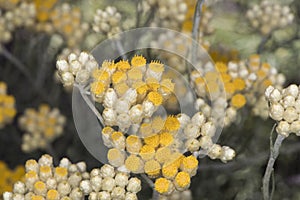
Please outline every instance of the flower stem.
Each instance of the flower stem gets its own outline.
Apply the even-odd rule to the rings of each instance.
[[[192,33],[192,37],[194,41],[193,41],[192,50],[192,62],[195,62],[196,60],[198,48],[197,44],[198,42],[199,36],[201,16],[202,12],[203,4],[205,0],[198,0],[196,6],[194,14],[193,24]],[[196,43],[195,41],[197,41],[197,43]]]
[[[83,88],[82,86],[75,84],[74,86],[78,88],[82,97],[91,110],[96,116],[100,122],[102,127],[106,126],[105,125],[104,122],[104,118],[103,120],[102,116],[94,105],[90,99],[87,95],[86,93],[87,93]]]
[[[283,135],[279,134],[278,134],[274,144],[272,148],[271,147],[270,155],[263,179],[263,188],[262,186],[263,198],[265,200],[269,200],[271,199],[269,189],[270,180],[272,173],[274,169],[274,164],[279,154],[279,150],[283,141],[285,138]]]

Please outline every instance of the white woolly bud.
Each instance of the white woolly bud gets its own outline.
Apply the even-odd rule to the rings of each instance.
[[[104,102],[103,100],[104,107],[109,108],[113,108],[114,104],[116,103],[117,99],[118,98],[116,93],[114,89],[112,88],[108,88],[104,96]]]
[[[101,175],[103,178],[108,177],[113,177],[115,176],[115,172],[114,167],[111,166],[107,164],[106,164],[102,166],[100,170],[101,171]]]
[[[114,199],[118,200],[118,199],[120,200],[125,199],[125,192],[126,192],[124,188],[120,187],[116,187],[112,190],[111,195],[111,197]]]
[[[116,184],[115,181],[116,180],[111,177],[107,177],[103,179],[102,184],[102,190],[110,192],[112,191]]]
[[[180,123],[180,128],[184,128],[190,121],[190,117],[187,115],[183,113],[181,113],[176,116],[178,120]]]
[[[143,109],[143,114],[144,112],[145,117],[150,117],[152,116],[154,112],[156,107],[155,106],[152,102],[148,101],[144,101],[142,105]]]
[[[226,162],[233,159],[235,156],[235,151],[229,147],[227,146],[223,146],[222,149],[221,153],[220,158],[223,162]]]
[[[96,175],[98,176],[93,176],[90,181],[91,181],[91,184],[93,191],[99,192],[101,189],[102,179],[100,175]]]
[[[288,137],[290,133],[290,126],[288,122],[284,121],[280,121],[277,127],[276,128],[277,133],[278,133],[285,137]]]
[[[296,120],[297,118],[298,120],[298,114],[295,108],[293,107],[288,107],[285,111],[283,115],[283,119],[290,123]]]
[[[86,196],[87,195],[91,192],[92,192],[92,188],[91,184],[89,180],[84,180],[80,182],[80,188],[83,192]]]
[[[208,150],[213,144],[211,137],[207,136],[202,136],[199,141],[200,143],[201,148],[202,148],[206,150]]]
[[[270,97],[271,92],[272,93],[275,88],[272,86],[268,86],[266,90],[265,91],[265,96],[268,100]]]
[[[205,123],[206,119],[204,115],[200,112],[198,112],[192,117],[191,121],[193,124],[200,127]]]
[[[15,183],[13,187],[13,192],[16,193],[21,194],[25,194],[26,190],[26,187],[24,183],[20,181],[19,181]]]
[[[128,183],[129,176],[125,173],[120,172],[118,173],[117,173],[115,177],[116,185],[120,187],[125,187]]]
[[[209,121],[205,123],[204,123],[202,127],[201,128],[201,135],[204,136],[209,136],[211,137],[215,135],[216,129],[215,124],[214,126],[213,122]]]
[[[282,96],[280,92],[276,87],[270,94],[269,99],[269,101],[273,103],[276,102],[280,101],[282,98]]]
[[[270,108],[270,112],[269,114],[271,118],[277,121],[278,121],[282,120],[284,111],[284,109],[282,105],[278,103],[273,103],[275,104],[272,104]]]
[[[217,144],[213,144],[211,148],[208,149],[208,155],[211,159],[215,159],[220,157],[221,156],[222,148],[221,146]]]
[[[189,150],[187,151],[195,152],[193,151],[198,151],[200,147],[200,142],[196,139],[190,139],[185,142],[185,147]]]
[[[122,99],[118,99],[115,104],[115,106],[114,106],[117,113],[128,113],[129,109],[130,109],[130,105],[128,101],[124,99],[120,98]]]
[[[294,97],[290,95],[286,96],[285,96],[282,102],[282,104],[284,108],[291,107],[295,105],[295,97]]]
[[[187,124],[187,125],[184,130],[185,137],[188,139],[196,138],[200,136],[200,131],[199,126],[197,126],[191,123],[192,124]]]
[[[105,125],[110,126],[112,126],[116,124],[116,121],[117,115],[115,111],[113,109],[105,108],[102,114],[103,118],[105,122]]]
[[[98,199],[105,200],[111,200],[111,196],[109,192],[103,191],[102,191],[98,193]]]
[[[143,109],[142,105],[138,104],[134,106],[129,110],[130,121],[131,119],[132,123],[139,124],[142,120],[143,113]]]
[[[133,177],[135,178],[130,178],[128,183],[127,188],[126,186],[127,191],[135,193],[139,192],[141,189],[141,181],[137,178]]]
[[[58,60],[56,63],[56,68],[61,72],[67,72],[69,70],[69,66],[66,60]]]
[[[135,89],[131,88],[129,88],[122,97],[125,101],[129,102],[131,105],[135,103],[137,99],[137,91]]]

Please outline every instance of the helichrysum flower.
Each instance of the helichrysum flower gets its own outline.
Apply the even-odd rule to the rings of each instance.
[[[31,27],[35,24],[34,23],[36,12],[36,10],[34,4],[32,3],[16,1],[8,1],[3,2],[0,2],[0,44],[3,43],[9,42],[12,38],[11,32],[13,32],[16,28],[25,27]]]
[[[292,84],[287,87],[283,89],[279,89],[272,87],[274,86],[270,86],[266,89],[265,96],[267,101],[269,105],[269,116],[273,119],[278,122],[276,129],[278,133],[286,137],[291,133],[295,133],[297,136],[300,135],[300,123],[299,119],[300,109],[299,86]]]
[[[171,93],[173,93],[174,85],[170,79],[163,78],[162,76],[164,72],[164,65],[157,61],[151,61],[148,65],[144,56],[134,56],[130,61],[122,60],[118,62],[104,61],[101,67],[93,71],[93,80],[90,86],[91,93],[96,102],[101,103],[104,107],[102,115],[103,116],[105,125],[110,126],[118,126],[122,132],[128,130],[131,125],[136,124],[140,124],[144,118],[150,118],[159,106],[163,104],[168,98]]]
[[[104,34],[108,37],[111,38],[112,36],[121,32],[121,24],[120,24],[122,16],[121,15],[117,10],[115,7],[109,6],[104,10],[98,9],[94,17],[93,29],[95,32]]]
[[[59,166],[54,167],[52,157],[48,155],[43,155],[38,161],[32,160],[28,160],[25,165],[26,171],[25,179],[14,184],[14,188],[12,192],[5,192],[3,196],[5,200],[10,200],[17,196],[23,199],[58,199],[83,199],[87,197],[90,199],[123,199],[127,196],[133,199],[137,199],[136,193],[141,190],[141,181],[136,178],[130,178],[129,174],[117,171],[111,166],[106,164],[99,168],[93,169],[90,173],[86,171],[86,164],[83,162],[72,164],[67,158],[63,158],[60,162]]]
[[[32,151],[39,148],[45,148],[47,144],[51,142],[63,133],[63,127],[66,120],[64,116],[60,112],[57,108],[51,110],[49,106],[45,104],[42,104],[37,111],[31,108],[26,109],[24,115],[19,118],[19,124],[21,128],[26,132],[23,136],[23,142],[22,147],[23,151],[27,152]]]
[[[4,127],[6,124],[11,123],[14,118],[16,114],[15,102],[15,98],[11,95],[8,95],[7,92],[7,86],[4,82],[0,82],[0,128]]]
[[[88,30],[89,26],[88,24],[82,21],[82,15],[81,11],[79,7],[71,7],[71,5],[66,3],[65,3],[61,5],[54,8],[54,9],[50,14],[49,18],[50,22],[53,26],[54,31],[60,33],[66,40],[68,46],[72,48],[77,47],[78,47],[80,43],[83,39]]]
[[[185,15],[187,11],[187,6],[186,2],[177,0],[174,1],[170,0],[163,1],[153,0],[147,0],[146,3],[142,4],[144,8],[142,9],[147,10],[148,10],[152,7],[157,7],[157,11],[151,26],[156,26],[178,30],[181,26],[185,18]],[[172,9],[169,8],[171,7]]]
[[[271,33],[273,31],[280,28],[284,28],[285,27],[293,22],[294,17],[289,6],[277,4],[273,2],[269,1],[262,1],[261,3],[257,5],[257,4],[247,11],[246,15],[250,22],[253,28],[258,29],[263,35],[267,35]]]
[[[58,72],[59,78],[65,87],[71,87],[75,84],[74,83],[78,84],[83,85],[87,84],[91,76],[93,71],[97,68],[98,68],[98,64],[92,55],[85,52],[82,52],[78,54],[74,53],[70,53],[67,58],[68,59],[61,59],[56,62],[56,67]]]
[[[23,178],[25,174],[25,170],[23,166],[19,166],[17,167],[13,170],[9,169],[9,168],[4,161],[0,161],[0,168],[2,172],[1,174],[0,189],[0,193],[1,197],[2,195],[5,191],[13,192],[12,191],[17,189],[18,188],[20,184],[16,184],[15,188],[14,186],[14,189],[12,184],[17,183]]]

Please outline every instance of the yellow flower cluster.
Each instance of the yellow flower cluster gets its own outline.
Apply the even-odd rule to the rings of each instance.
[[[36,27],[38,31],[43,31],[48,33],[52,33],[54,32],[58,33],[62,35],[66,41],[68,47],[73,48],[77,47],[82,40],[89,27],[87,23],[82,22],[82,15],[81,10],[77,7],[73,7],[69,4],[66,3],[57,5],[57,0],[33,0],[35,5],[37,14],[36,19],[38,23]]]
[[[9,42],[12,38],[12,32],[18,28],[24,27],[28,28],[29,27],[33,27],[36,14],[35,8],[34,4],[30,2],[14,0],[4,1],[0,0],[0,44]]]
[[[42,23],[48,21],[50,18],[52,10],[57,2],[59,1],[57,0],[31,0],[34,2],[36,9],[36,15],[37,21]]]
[[[206,71],[202,77],[199,72],[195,71],[191,74],[191,79],[199,99],[196,103],[197,107],[208,117],[211,116],[212,110],[223,109],[218,113],[225,113],[225,125],[228,126],[236,119],[237,114],[237,110],[243,107],[247,104],[253,107],[253,113],[267,119],[268,114],[268,109],[266,100],[264,98],[264,91],[270,84],[275,85],[281,88],[285,80],[284,76],[278,73],[276,69],[270,66],[270,64],[262,62],[259,55],[251,55],[246,61],[232,61],[227,64],[219,62],[215,63],[215,71]],[[212,108],[207,104],[207,99],[214,103]],[[226,105],[222,107],[221,105]]]
[[[12,186],[15,182],[19,181],[23,178],[25,174],[25,170],[23,166],[19,166],[12,170],[8,167],[4,161],[0,161],[0,169],[1,173],[0,182],[0,197],[6,191],[11,191],[13,190]]]
[[[0,128],[3,128],[4,126],[12,121],[16,114],[15,103],[15,99],[12,95],[8,95],[7,92],[7,86],[4,82],[0,82]]]
[[[14,184],[12,192],[5,192],[3,196],[4,200],[17,199],[24,199],[41,200],[45,199],[50,200],[59,200],[84,199],[86,195],[90,199],[137,199],[136,193],[141,190],[141,181],[136,178],[130,178],[129,174],[115,170],[112,166],[106,164],[100,168],[96,168],[89,172],[86,169],[86,163],[84,162],[72,163],[66,158],[61,159],[58,166],[54,166],[52,156],[45,154],[38,161],[31,159],[26,162],[25,166],[26,172],[24,181],[19,181]],[[24,167],[23,169],[23,175],[24,173]]]
[[[57,108],[51,110],[49,106],[45,104],[42,104],[37,111],[35,109],[31,108],[26,109],[25,114],[19,118],[19,124],[21,128],[27,132],[23,135],[23,139],[22,150],[28,152],[32,151],[38,148],[46,148],[47,144],[51,142],[63,133],[63,127],[66,120],[64,116],[60,112]]]
[[[108,61],[104,61],[101,67],[93,72],[93,81],[90,85],[90,90],[92,95],[96,102],[103,104],[104,108],[102,115],[103,116],[105,125],[110,126],[119,126],[120,130],[124,131],[133,124],[139,124],[146,117],[151,117],[158,107],[166,101],[172,93],[174,89],[174,84],[170,79],[162,77],[165,69],[164,65],[157,61],[151,61],[148,65],[144,56],[134,56],[130,62],[126,60],[122,60],[116,63]]]
[[[140,136],[134,135],[126,136],[124,133],[115,131],[112,127],[105,127],[102,131],[102,137],[106,145],[110,148],[107,155],[108,160],[112,166],[123,168],[124,166],[127,171],[134,173],[146,173],[150,178],[155,179],[155,189],[161,194],[171,194],[175,188],[179,191],[186,190],[189,186],[191,177],[195,175],[198,167],[198,160],[193,156],[185,156],[179,151],[178,144],[178,140],[176,134],[179,134],[180,124],[179,120],[173,116],[168,116],[165,120],[159,117],[154,117],[150,123],[142,123],[139,132]]]
[[[53,24],[54,30],[62,35],[67,41],[67,45],[70,47],[75,47],[79,45],[77,44],[81,41],[88,30],[89,27],[87,23],[83,23],[82,20],[82,14],[80,8],[76,7],[71,7],[71,5],[66,3],[65,3],[60,6],[55,8],[51,13],[50,18],[51,23]]]
[[[191,48],[193,40],[192,42],[191,32],[184,32],[182,33],[169,31],[164,33],[163,33],[158,36],[157,40],[152,42],[151,45],[154,49],[162,49],[165,51],[161,51],[155,50],[154,52],[160,57],[164,60],[167,65],[177,70],[182,73],[186,72],[187,69],[186,64],[186,60],[181,57],[187,56],[189,52],[189,48],[190,46]],[[209,42],[202,39],[202,35],[199,38],[199,45],[202,45],[204,49],[209,49],[210,44],[209,43]],[[186,37],[186,35],[190,36],[191,37]],[[176,52],[176,54],[174,53],[169,53],[172,52]]]

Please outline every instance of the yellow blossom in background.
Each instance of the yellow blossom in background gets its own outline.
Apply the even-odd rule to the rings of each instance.
[[[4,82],[0,82],[0,128],[3,128],[6,124],[11,123],[16,114],[15,103],[15,99],[12,95],[8,95],[7,92],[7,86]]]
[[[26,131],[24,135],[23,134],[23,138],[22,151],[29,152],[39,148],[43,149],[51,142],[63,133],[63,127],[66,120],[64,116],[60,112],[57,108],[52,109],[46,104],[41,104],[37,110],[30,108],[26,109],[24,115],[19,118],[19,125],[22,130]]]
[[[4,161],[0,161],[0,169],[1,173],[0,180],[0,195],[1,197],[3,193],[7,191],[9,191],[11,192],[13,188],[12,188],[14,183],[18,181],[22,180],[25,174],[25,170],[23,166],[19,166],[17,167],[13,170],[10,169]]]

